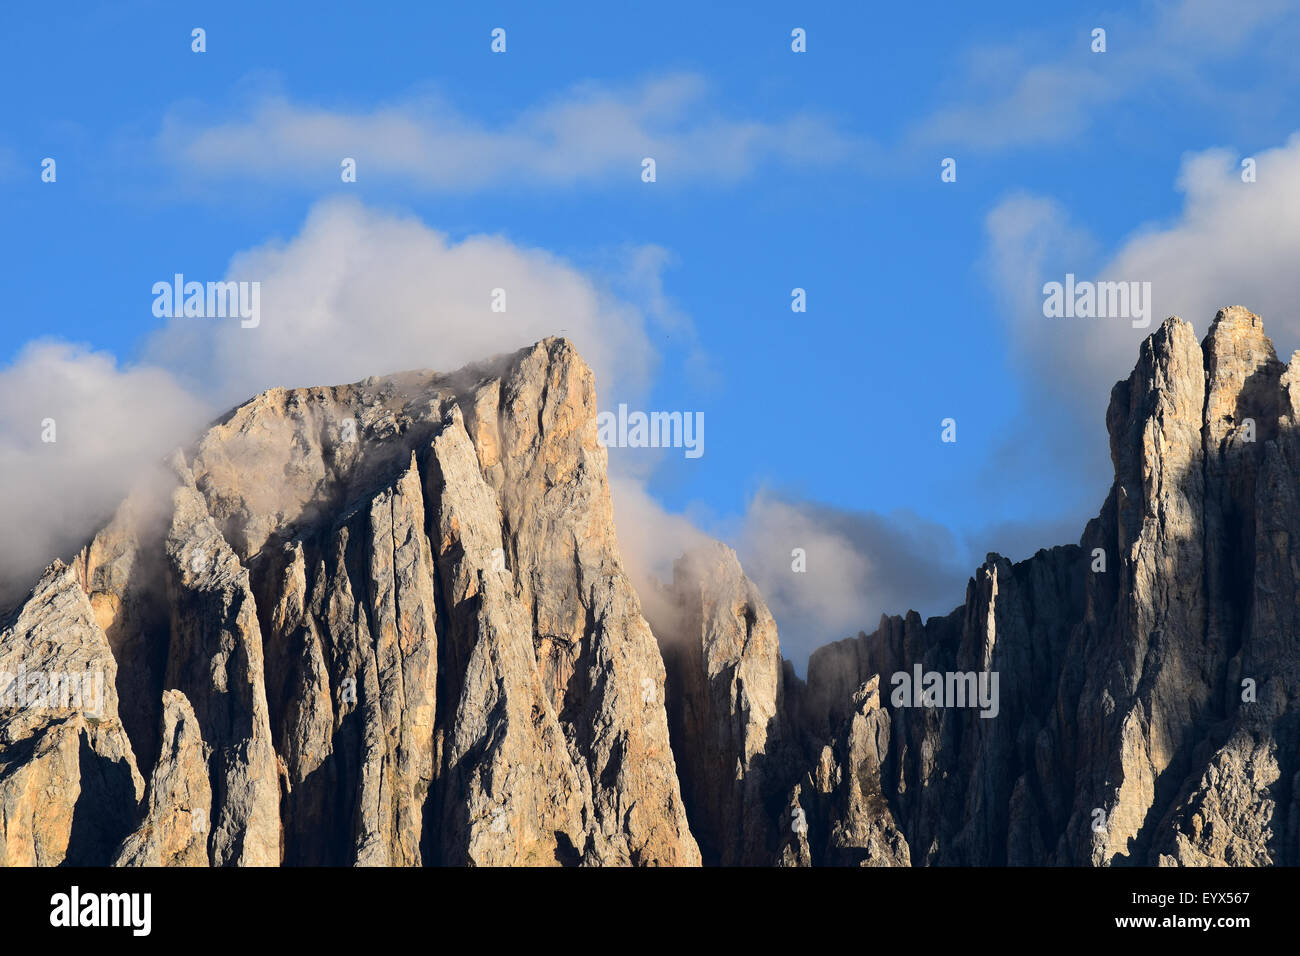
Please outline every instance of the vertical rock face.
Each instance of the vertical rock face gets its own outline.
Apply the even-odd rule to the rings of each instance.
[[[208,758],[212,795],[210,850],[213,865],[277,865],[280,861],[279,781],[276,756],[272,744],[266,695],[261,633],[247,571],[216,528],[187,472],[182,471],[182,483],[173,494],[173,519],[165,543],[169,574],[170,644],[164,686],[181,691],[191,703]]]
[[[429,482],[439,504],[435,527],[444,602],[452,611],[453,625],[446,634],[449,681],[456,689],[446,696],[457,702],[445,745],[445,794],[460,796],[445,802],[441,834],[443,861],[448,863],[550,865],[577,862],[587,848],[586,824],[592,814],[590,782],[575,764],[533,651],[529,618],[503,560],[501,511],[495,491],[485,482],[458,407],[451,410],[445,431],[434,440]]]
[[[1236,306],[1221,311],[1199,345],[1189,325],[1172,318],[1143,342],[1133,374],[1114,387],[1107,415],[1115,484],[1078,542],[1014,563],[992,554],[970,579],[963,604],[944,617],[882,617],[877,632],[826,645],[811,656],[806,683],[781,656],[775,621],[731,550],[719,544],[683,556],[665,593],[676,613],[652,634],[618,555],[590,372],[567,342],[555,339],[449,376],[416,371],[334,388],[268,391],[232,412],[169,462],[168,477],[135,493],[69,565],[56,562],[0,627],[0,863],[162,865],[1096,865],[1264,865],[1300,862],[1300,355],[1280,363],[1256,316]],[[46,692],[86,673],[103,688],[74,700]]]
[[[734,551],[718,543],[683,556],[675,565],[672,597],[679,613],[677,621],[660,638],[669,674],[668,692],[672,738],[683,779],[688,810],[700,838],[706,862],[734,865],[767,864],[775,858],[778,818],[794,767],[784,700],[784,675],[775,622],[756,587],[744,575]]]
[[[483,474],[500,502],[504,547],[518,597],[533,624],[533,655],[547,694],[582,774],[589,780],[593,810],[590,841],[582,859],[589,864],[698,865],[700,853],[686,821],[664,707],[664,666],[656,643],[620,561],[606,476],[606,451],[596,440],[593,374],[566,341],[545,342],[520,355],[509,373],[476,389],[465,403],[467,424]]]
[[[881,781],[883,765],[889,751],[891,724],[889,714],[881,707],[878,692],[878,677],[873,676],[854,697],[855,712],[848,724],[839,760],[833,771],[836,779],[822,778],[819,788],[831,798],[827,859],[831,864],[869,866],[910,866],[910,852],[906,840],[898,828],[883,793]]]
[[[115,663],[108,642],[71,567],[55,562],[45,573],[22,606],[0,628],[0,865],[102,865],[110,862],[117,843],[130,831],[144,786],[119,715]]]
[[[427,535],[422,486],[414,454],[406,471],[387,489],[372,499],[369,516],[369,600],[374,623],[373,637],[379,705],[379,730],[382,742],[374,783],[390,802],[377,826],[368,826],[367,841],[386,850],[380,860],[389,865],[419,865],[424,807],[434,775],[432,732],[434,726],[437,670],[436,597],[429,585],[434,573],[433,557]]]
[[[211,818],[212,796],[203,741],[194,710],[183,693],[170,689],[163,694],[161,754],[149,785],[144,819],[139,827],[125,839],[114,863],[123,866],[208,866],[207,838]]]
[[[889,754],[891,738],[891,717],[881,705],[879,694],[879,675],[872,675],[851,698],[852,710],[833,745],[813,742],[809,752],[816,751],[809,768],[791,788],[780,821],[785,836],[775,861],[778,866],[795,867],[817,864],[874,867],[911,865],[909,843],[897,825],[883,790],[884,765]]]
[[[274,688],[276,741],[285,777],[285,857],[287,861],[369,865],[418,865],[422,859],[424,811],[434,776],[433,736],[437,669],[437,603],[433,588],[433,558],[426,534],[422,485],[413,456],[391,482],[344,512],[336,521],[285,545],[269,560],[261,591],[270,622],[269,685]],[[323,827],[332,839],[320,838]]]
[[[1206,412],[1207,455],[1216,455],[1207,497],[1207,553],[1215,552],[1214,574],[1206,581],[1214,610],[1207,620],[1225,646],[1228,662],[1222,673],[1223,700],[1216,720],[1197,749],[1197,766],[1182,785],[1152,850],[1155,863],[1191,865],[1296,865],[1300,819],[1296,783],[1300,768],[1296,707],[1300,683],[1300,562],[1295,553],[1300,455],[1298,384],[1300,380],[1300,352],[1285,366],[1278,362],[1256,316],[1236,307],[1221,312],[1206,342],[1207,372],[1240,384],[1236,396],[1210,391]]]
[[[1113,390],[1107,418],[1116,477],[1113,490],[1114,516],[1103,514],[1099,541],[1107,556],[1114,555],[1115,606],[1109,620],[1089,619],[1087,631],[1095,634],[1077,712],[1080,728],[1095,728],[1101,747],[1083,750],[1079,756],[1086,783],[1072,809],[1065,852],[1070,860],[1105,863],[1140,852],[1163,773],[1178,774],[1192,735],[1203,719],[1212,689],[1208,674],[1223,658],[1206,635],[1205,570],[1205,488],[1202,428],[1205,393],[1202,354],[1188,325],[1171,319],[1143,343],[1136,370]]]
[[[177,479],[171,469],[160,468],[123,502],[110,521],[72,561],[78,582],[89,597],[95,620],[108,639],[117,667],[117,687],[122,722],[130,739],[141,772],[148,776],[157,757],[161,697],[169,643],[165,556],[163,542],[171,520],[170,498]]]
[[[1047,742],[1061,707],[1053,692],[1065,666],[1067,647],[1083,610],[1083,576],[1088,566],[1077,547],[1041,551],[1034,559],[1014,565],[992,554],[968,585],[966,605],[944,618],[883,618],[876,634],[826,646],[812,654],[801,720],[809,739],[810,761],[827,770],[811,773],[812,790],[833,793],[834,775],[848,773],[845,755],[864,752],[861,740],[886,738],[888,745],[868,760],[853,758],[857,788],[881,811],[881,826],[895,826],[901,836],[894,853],[875,852],[872,862],[896,864],[905,858],[914,865],[1043,862],[1053,819],[1062,820],[1073,794],[1058,756]],[[862,833],[843,798],[810,817],[812,847],[825,843],[837,832]],[[941,682],[949,675],[970,675],[959,702],[937,698],[926,706],[917,678],[932,674]],[[845,861],[843,851],[813,856],[813,862]],[[839,697],[846,683],[863,682],[847,700]],[[997,675],[997,683],[980,688],[980,675]]]

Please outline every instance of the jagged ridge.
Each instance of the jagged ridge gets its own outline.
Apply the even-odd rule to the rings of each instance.
[[[1116,482],[1079,542],[1015,564],[992,554],[969,581],[965,603],[944,618],[883,617],[878,631],[817,650],[804,683],[781,657],[775,622],[732,551],[720,545],[684,556],[666,593],[677,614],[650,630],[617,552],[590,371],[561,338],[450,376],[413,372],[335,388],[269,391],[234,411],[170,463],[175,482],[166,500],[136,494],[70,565],[54,564],[0,631],[0,671],[98,669],[110,677],[100,714],[73,707],[0,709],[0,863],[241,864],[1088,864],[1284,864],[1297,862],[1296,630],[1300,569],[1291,544],[1298,522],[1300,355],[1279,363],[1257,317],[1237,306],[1222,311],[1199,346],[1189,325],[1172,318],[1144,342],[1133,374],[1114,388],[1107,417]],[[891,703],[891,676],[921,669],[998,674],[997,717],[968,708],[905,708]]]

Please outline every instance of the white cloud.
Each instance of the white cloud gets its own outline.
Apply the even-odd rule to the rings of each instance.
[[[1258,181],[1242,182],[1239,152],[1219,148],[1186,155],[1176,186],[1184,195],[1181,212],[1169,223],[1139,227],[1112,252],[1098,254],[1099,242],[1071,223],[1066,209],[1049,199],[1020,195],[1005,200],[990,213],[987,224],[992,278],[1004,303],[1012,344],[1026,374],[1036,387],[1098,419],[1113,382],[1126,377],[1136,360],[1140,343],[1167,315],[1178,315],[1205,333],[1218,308],[1239,303],[1260,314],[1281,352],[1300,344],[1300,315],[1295,310],[1294,264],[1300,256],[1300,137],[1299,133],[1282,146],[1256,153]],[[1151,282],[1151,327],[1137,329],[1126,319],[1044,318],[1042,284],[1062,280],[1068,271],[1080,279]]]
[[[902,614],[914,608],[924,616],[946,614],[964,602],[966,582],[985,555],[990,540],[1018,561],[1040,547],[1076,541],[1082,526],[1002,526],[973,537],[983,549],[978,551],[940,525],[905,511],[886,515],[866,511],[847,511],[762,490],[751,499],[740,517],[727,521],[669,512],[634,478],[612,478],[611,488],[620,548],[649,620],[656,627],[673,624],[672,601],[662,586],[673,581],[673,563],[682,553],[715,537],[734,546],[746,573],[758,586],[777,623],[783,655],[804,673],[809,653],[829,641],[874,630],[881,614]],[[795,571],[793,549],[802,549],[805,571]]]
[[[853,144],[824,119],[802,113],[777,122],[730,118],[712,106],[706,81],[696,75],[678,74],[644,82],[637,87],[610,89],[592,83],[576,88],[563,97],[531,107],[496,127],[433,96],[362,110],[341,110],[292,102],[280,94],[259,99],[244,115],[221,123],[171,114],[157,139],[164,155],[189,174],[258,178],[282,183],[337,182],[343,157],[357,159],[358,182],[391,182],[431,191],[466,191],[513,183],[565,186],[588,180],[640,182],[642,158],[654,157],[660,183],[697,179],[728,181],[742,178],[765,162],[816,164],[839,161],[849,155]]]
[[[1265,319],[1265,327],[1278,343],[1289,349],[1300,342],[1300,317],[1295,308],[1297,288],[1295,269],[1300,257],[1300,134],[1295,134],[1282,146],[1256,153],[1257,182],[1242,182],[1241,153],[1227,149],[1214,149],[1186,156],[1177,185],[1185,197],[1181,215],[1169,226],[1144,229],[1134,234],[1102,269],[1105,274],[1129,276],[1152,282],[1156,315],[1180,314],[1204,332],[1218,307],[1242,303]]]
[[[1105,108],[1157,91],[1163,96],[1222,106],[1228,116],[1271,103],[1270,67],[1290,68],[1291,44],[1273,44],[1272,38],[1293,33],[1298,11],[1285,0],[1177,0],[1145,5],[1142,16],[1099,10],[1065,30],[1027,32],[1011,42],[973,46],[950,88],[962,91],[913,127],[908,136],[913,145],[950,144],[991,151],[1069,141],[1087,132]],[[1248,69],[1238,71],[1235,78],[1253,86],[1248,94],[1234,95],[1206,78],[1211,68],[1238,58],[1248,59]],[[1106,29],[1106,52],[1092,52],[1092,29]],[[1024,51],[1043,51],[1038,57]]]
[[[991,211],[986,222],[989,272],[1002,308],[1014,361],[1024,382],[1023,411],[1001,431],[1006,439],[995,457],[998,472],[985,477],[1002,487],[1031,477],[1036,484],[1060,481],[1063,488],[1094,487],[1099,500],[1111,478],[1104,416],[1112,386],[1131,372],[1142,341],[1169,315],[1179,315],[1204,335],[1219,308],[1239,303],[1258,314],[1283,359],[1300,344],[1300,314],[1295,309],[1294,263],[1300,258],[1300,137],[1298,133],[1281,146],[1255,153],[1257,182],[1242,182],[1239,152],[1220,148],[1186,154],[1176,186],[1183,194],[1182,209],[1168,222],[1142,226],[1109,249],[1072,221],[1066,208],[1051,199],[1022,195],[1010,196]],[[1043,316],[1043,283],[1063,281],[1068,272],[1079,280],[1150,282],[1150,327],[1136,329],[1127,318],[1050,318]]]
[[[639,596],[645,616],[657,632],[675,619],[673,603],[663,588],[673,581],[673,563],[686,552],[709,542],[712,538],[700,529],[699,522],[686,515],[669,512],[649,493],[643,478],[611,472],[609,480],[617,538],[624,566]]]
[[[954,143],[982,150],[997,150],[1067,140],[1086,128],[1090,111],[1118,97],[1121,88],[1114,78],[1101,71],[1100,66],[1074,66],[1054,64],[1029,65],[1005,87],[989,91],[986,99],[960,102],[938,109],[912,129],[911,137],[917,144]]]
[[[783,654],[802,672],[811,650],[830,641],[874,630],[881,614],[900,614],[914,608],[925,616],[949,612],[964,601],[966,579],[975,571],[964,546],[947,528],[906,512],[884,515],[868,511],[847,511],[760,491],[749,503],[741,525],[735,532],[735,547],[747,574],[758,584],[779,626]],[[793,549],[805,551],[806,572],[793,571]]]
[[[6,603],[22,595],[49,560],[61,555],[67,558],[109,516],[151,462],[160,461],[169,450],[195,433],[207,418],[206,406],[182,390],[166,372],[152,367],[120,367],[111,355],[67,343],[39,342],[27,346],[10,365],[0,370],[0,498],[6,505],[0,516],[0,602]]]
[[[447,372],[558,333],[572,339],[595,372],[602,395],[616,388],[626,395],[646,386],[655,361],[642,310],[610,294],[590,276],[545,251],[521,247],[500,236],[481,235],[454,242],[414,218],[378,212],[354,201],[336,200],[316,204],[297,236],[240,253],[233,259],[226,278],[261,282],[261,324],[244,329],[238,321],[175,318],[148,343],[147,355],[227,405],[273,385],[291,387],[341,383],[404,369],[427,367]],[[505,312],[492,312],[495,289],[504,289]]]

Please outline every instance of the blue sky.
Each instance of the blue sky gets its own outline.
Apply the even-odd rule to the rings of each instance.
[[[1104,497],[1109,473],[1103,424],[1108,384],[1128,372],[1143,332],[1091,326],[1057,334],[1033,290],[1067,271],[1156,282],[1156,305],[1205,327],[1215,307],[1239,301],[1261,313],[1283,351],[1295,347],[1294,316],[1264,311],[1295,293],[1244,226],[1262,209],[1261,234],[1293,235],[1293,165],[1296,17],[1282,4],[1190,1],[1113,7],[1084,4],[480,4],[372,3],[331,10],[318,3],[127,3],[9,8],[0,38],[0,205],[2,211],[0,360],[14,370],[35,338],[81,344],[130,368],[167,364],[149,288],[174,274],[220,279],[241,252],[294,243],[317,204],[345,198],[374,216],[411,217],[455,243],[483,234],[551,256],[639,315],[644,343],[615,342],[622,368],[646,363],[645,381],[598,382],[603,406],[626,397],[646,407],[703,411],[707,425],[704,457],[610,462],[633,478],[653,505],[733,542],[771,599],[784,632],[808,626],[828,640],[911,604],[936,612],[961,602],[960,583],[989,549],[1024,558],[1033,548],[1073,540]],[[825,559],[859,564],[819,585],[780,579],[803,523],[840,543]],[[1238,159],[1266,155],[1254,192],[1239,190]],[[438,348],[410,348],[407,366],[450,367]],[[643,143],[661,151],[655,184],[640,181]],[[359,159],[357,183],[339,181],[340,141]],[[790,312],[791,288],[807,289],[808,313]],[[958,442],[939,442],[942,418],[958,420]],[[492,28],[507,30],[507,53],[489,51]],[[957,182],[940,182],[942,158],[957,159]],[[792,28],[807,30],[807,53],[790,51]],[[1090,51],[1092,28],[1107,29],[1107,52]],[[41,182],[42,158],[57,159],[57,182]],[[191,52],[191,28],[206,29],[207,52]],[[756,503],[785,507],[785,520],[756,515]],[[377,305],[372,336],[393,335]],[[28,420],[11,407],[6,422],[21,432]]]

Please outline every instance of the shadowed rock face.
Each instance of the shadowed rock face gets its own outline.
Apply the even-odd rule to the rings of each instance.
[[[1175,318],[1144,341],[1133,374],[1114,388],[1107,417],[1116,482],[1079,541],[1015,564],[992,554],[969,581],[964,604],[945,617],[883,617],[876,633],[825,645],[812,656],[805,683],[781,657],[775,621],[731,550],[719,544],[684,555],[663,595],[675,612],[651,633],[617,551],[590,370],[559,338],[454,375],[413,372],[332,388],[268,391],[232,412],[170,461],[169,487],[138,492],[70,564],[53,563],[21,606],[0,624],[0,674],[101,673],[98,703],[0,700],[0,863],[160,865],[593,865],[1300,864],[1300,545],[1300,356],[1281,364],[1255,315],[1237,307],[1221,311],[1202,344]],[[958,697],[902,697],[901,674],[957,675]]]
[[[798,755],[790,746],[790,724],[785,710],[784,675],[776,625],[757,588],[745,576],[734,552],[720,543],[689,553],[676,562],[671,598],[678,615],[660,635],[669,675],[668,702],[672,738],[692,826],[699,838],[706,862],[727,865],[757,865],[773,861],[777,843],[777,820]]]
[[[912,864],[1253,865],[1300,863],[1295,781],[1300,765],[1296,702],[1300,662],[1300,561],[1297,556],[1300,431],[1296,431],[1300,353],[1286,366],[1279,362],[1257,316],[1235,306],[1221,311],[1199,346],[1188,324],[1172,318],[1143,343],[1134,373],[1113,389],[1107,419],[1116,479],[1100,515],[1085,528],[1079,547],[1053,548],[1015,566],[993,554],[969,583],[965,605],[945,618],[884,618],[875,634],[828,645],[813,654],[800,717],[804,733],[845,750],[859,721],[856,688],[879,674],[881,698],[896,672],[993,670],[999,673],[1000,711],[992,720],[961,708],[891,708],[888,751],[880,761],[880,791],[906,840]],[[833,809],[802,838],[790,835],[787,860],[798,862],[801,842],[812,846],[811,862],[835,862],[814,849],[849,818]],[[814,789],[820,763],[800,783],[800,796]]]

